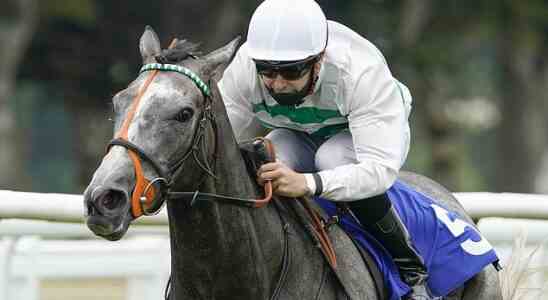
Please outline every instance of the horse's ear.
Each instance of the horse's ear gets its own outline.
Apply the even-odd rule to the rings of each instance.
[[[233,57],[239,44],[242,37],[238,36],[227,45],[212,52],[203,57],[206,64],[203,72],[213,78],[218,79],[222,74],[224,70]]]
[[[141,55],[143,60],[143,64],[151,63],[155,62],[154,57],[161,53],[161,47],[159,39],[152,27],[147,25],[144,32],[141,37],[139,46]]]

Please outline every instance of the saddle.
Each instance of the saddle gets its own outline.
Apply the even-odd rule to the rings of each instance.
[[[287,204],[297,217],[297,219],[321,251],[328,264],[344,289],[349,297],[353,295],[345,285],[345,276],[337,268],[335,251],[332,245],[327,232],[332,225],[337,226],[337,219],[327,219],[325,213],[319,212],[312,207],[308,199],[298,197],[297,201],[282,201],[283,205]],[[239,147],[248,172],[252,176],[257,177],[258,170],[263,164],[275,161],[275,155],[272,144],[268,139],[260,138],[242,142],[240,142]],[[378,299],[385,299],[387,295],[386,287],[384,283],[383,276],[377,267],[375,261],[368,252],[363,249],[350,233],[349,234],[342,230],[350,239],[360,254],[374,281],[377,293]],[[296,206],[300,204],[301,208]]]

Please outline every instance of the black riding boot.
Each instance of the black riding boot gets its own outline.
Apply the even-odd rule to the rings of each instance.
[[[427,271],[422,258],[415,249],[413,245],[408,232],[395,209],[393,208],[386,195],[381,195],[372,198],[348,203],[352,211],[367,232],[373,235],[385,248],[391,255],[399,271],[402,280],[410,286],[413,290],[403,299],[422,300],[429,300],[434,299],[430,294],[426,285],[426,281],[428,277]],[[368,223],[372,218],[379,221]],[[379,219],[383,211],[386,213]],[[376,215],[371,210],[377,210]],[[370,209],[365,209],[366,205]]]

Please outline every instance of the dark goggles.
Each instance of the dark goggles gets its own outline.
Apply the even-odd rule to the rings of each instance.
[[[255,60],[256,69],[258,74],[267,78],[272,79],[276,78],[278,74],[285,80],[296,80],[302,78],[311,68],[318,59],[318,56],[313,56],[303,60],[295,61],[273,61]]]

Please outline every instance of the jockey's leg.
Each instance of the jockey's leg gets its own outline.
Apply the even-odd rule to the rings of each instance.
[[[276,128],[269,133],[264,137],[271,140],[274,146],[275,154],[277,159],[295,171],[303,173],[308,173],[315,172],[314,157],[316,151],[318,147],[317,142],[305,133],[284,128]]]
[[[408,295],[408,299],[432,299],[426,286],[426,281],[428,276],[424,261],[413,245],[410,235],[404,224],[396,211],[392,206],[386,194],[383,194],[366,199],[350,202],[348,204],[352,212],[366,231],[374,236],[384,247],[391,255],[395,263],[399,270],[401,278],[412,288],[412,292]]]
[[[431,299],[426,286],[427,272],[423,259],[415,249],[412,242],[408,231],[385,193],[363,200],[347,202],[352,212],[366,231],[373,235],[385,248],[391,255],[399,270],[401,278],[412,288],[412,292],[408,295],[408,299]],[[315,163],[319,170],[330,169],[343,165],[357,162],[350,133],[343,132],[334,136],[321,145],[316,154]]]

